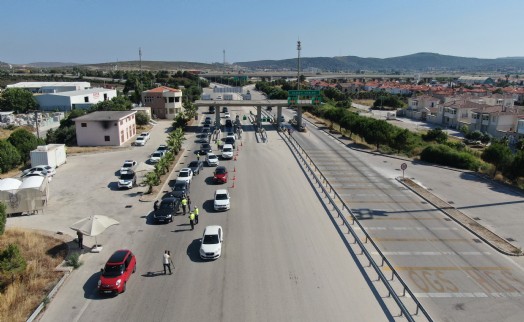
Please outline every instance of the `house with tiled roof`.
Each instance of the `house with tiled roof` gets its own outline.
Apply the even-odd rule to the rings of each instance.
[[[182,91],[178,89],[171,88],[166,86],[161,86],[156,88],[142,92],[141,96],[143,105],[151,107],[151,111],[154,117],[173,120],[179,113],[183,112],[182,99]]]
[[[514,135],[517,131],[519,125],[519,121],[524,117],[524,112],[522,109],[512,108],[507,108],[504,106],[493,106],[485,105],[480,108],[475,108],[470,111],[470,116],[468,119],[464,119],[459,122],[459,126],[466,125],[470,131],[480,131],[484,133],[488,133],[494,137],[499,138],[510,135]]]
[[[428,95],[421,95],[409,98],[408,99],[408,106],[405,112],[407,117],[418,120],[422,120],[424,121],[428,120],[428,115],[432,115],[432,112],[435,113],[438,111],[438,106],[440,102],[438,98]]]

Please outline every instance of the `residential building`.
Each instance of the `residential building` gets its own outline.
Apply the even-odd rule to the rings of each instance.
[[[480,76],[460,76],[457,81],[458,83],[470,85],[477,84],[486,84],[492,85],[495,83],[492,78],[488,77]]]
[[[182,112],[182,92],[181,90],[168,87],[164,86],[161,86],[156,88],[142,92],[142,103],[147,106],[150,106],[154,117],[164,119],[173,119],[178,114]]]
[[[113,89],[97,88],[92,88],[88,89],[80,90],[34,95],[40,107],[40,110],[49,111],[70,111],[74,109],[87,109],[93,105],[103,101],[109,100],[117,96],[117,92]]]
[[[78,146],[120,146],[132,139],[136,132],[136,124],[135,115],[138,111],[97,111],[74,119]]]
[[[29,91],[33,93],[55,93],[73,91],[84,90],[90,88],[91,86],[89,82],[19,82],[19,83],[7,85],[6,88],[21,88]]]
[[[413,119],[426,121],[428,119],[428,115],[432,115],[432,113],[436,113],[440,100],[432,96],[426,95],[416,96],[408,99],[408,106],[405,112],[406,116]]]

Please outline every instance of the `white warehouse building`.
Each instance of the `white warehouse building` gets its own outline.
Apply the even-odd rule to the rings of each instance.
[[[117,92],[115,89],[95,88],[81,90],[46,94],[38,94],[34,96],[40,106],[40,110],[47,111],[70,111],[74,109],[86,109],[97,103],[111,99],[117,96]]]
[[[19,82],[19,83],[7,85],[6,88],[19,88],[27,90],[33,93],[54,93],[70,91],[84,90],[90,88],[91,86],[90,82]]]

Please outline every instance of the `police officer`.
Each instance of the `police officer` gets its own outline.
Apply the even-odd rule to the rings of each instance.
[[[195,215],[193,211],[191,211],[189,217],[191,228],[191,230],[194,230],[195,219]]]
[[[186,214],[187,200],[185,195],[184,195],[181,201],[182,209],[183,209],[183,213],[184,215]]]
[[[196,205],[194,208],[194,211],[193,211],[195,215],[195,224],[198,224],[199,222],[199,209]]]

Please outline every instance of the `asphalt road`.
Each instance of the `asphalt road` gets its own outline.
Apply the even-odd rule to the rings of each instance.
[[[381,250],[393,264],[418,298],[427,306],[434,317],[444,321],[520,321],[523,311],[524,272],[520,260],[501,255],[452,221],[448,221],[445,215],[400,185],[394,178],[401,175],[400,164],[404,161],[352,150],[335,140],[331,136],[309,124],[307,133],[294,132],[294,136],[342,198],[357,216],[366,230],[379,245]],[[408,175],[429,186],[448,191],[442,193],[461,205],[469,204],[473,209],[493,206],[491,199],[508,192],[498,188],[497,195],[486,198],[486,204],[478,197],[490,191],[477,180],[471,180],[466,173],[459,175],[457,171],[443,169],[409,162]],[[516,202],[498,203],[499,206],[518,207],[522,202],[522,196],[508,195]],[[477,202],[471,203],[476,191]],[[497,219],[491,222],[503,221]]]
[[[75,235],[68,225],[91,214],[103,214],[115,218],[121,224],[110,228],[97,239],[104,247],[100,254],[85,253],[83,266],[71,274],[44,313],[41,321],[173,321],[268,321],[292,320],[309,321],[383,321],[394,320],[379,295],[374,292],[373,284],[363,274],[316,195],[283,142],[272,132],[269,144],[257,143],[251,128],[246,126],[237,161],[221,161],[236,179],[220,186],[209,183],[213,168],[207,168],[193,179],[191,201],[201,207],[200,223],[194,231],[189,230],[187,217],[177,216],[172,224],[152,225],[149,214],[153,203],[139,202],[137,192],[145,188],[124,191],[116,190],[116,172],[125,159],[145,160],[165,136],[169,122],[162,122],[152,130],[152,138],[145,146],[118,149],[114,152],[70,156],[67,164],[61,167],[52,182],[49,206],[43,215],[10,218],[9,225],[43,229]],[[130,248],[137,256],[137,271],[128,284],[126,292],[116,297],[100,297],[96,291],[99,270],[113,251],[120,248]],[[222,258],[205,263],[198,258],[199,241],[205,225],[222,224],[225,238]],[[232,195],[232,210],[217,214],[211,209],[214,189],[226,186]],[[173,275],[163,275],[161,257],[165,248],[172,251],[176,268]],[[193,159],[194,128],[190,128],[185,154],[177,170]],[[84,244],[93,245],[93,238],[85,237]],[[233,110],[232,115],[245,112]]]

